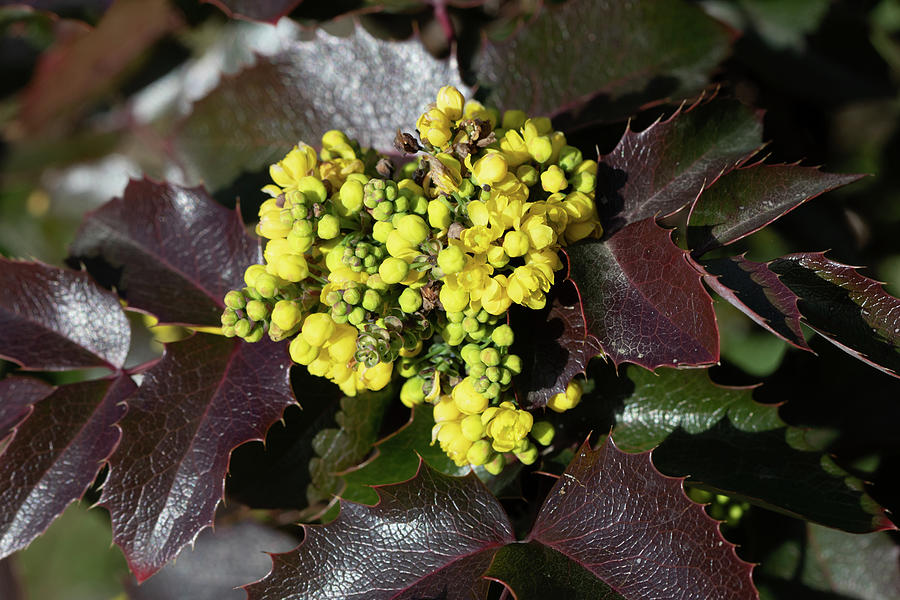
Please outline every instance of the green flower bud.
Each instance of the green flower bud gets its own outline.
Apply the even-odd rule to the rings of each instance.
[[[474,441],[467,452],[466,459],[469,464],[477,466],[480,465],[485,465],[492,456],[494,454],[489,441],[485,440]]]
[[[308,202],[319,203],[324,203],[327,199],[327,191],[322,181],[315,177],[311,176],[306,176],[299,179],[297,183],[298,190],[301,191]]]
[[[484,426],[481,421],[481,414],[472,414],[462,419],[460,423],[460,427],[464,436],[469,440],[474,442],[480,440],[484,435]]]
[[[388,284],[393,284],[398,283],[406,278],[409,270],[409,266],[404,260],[393,257],[387,257],[382,263],[379,268],[379,274],[384,282]]]
[[[478,362],[469,363],[468,368],[468,374],[474,378],[479,378],[486,373],[486,367],[483,363],[482,364],[479,357]],[[479,352],[480,355],[480,349]]]
[[[362,303],[362,307],[366,310],[374,312],[379,312],[382,306],[383,301],[381,296],[375,289],[367,289],[363,296]]]
[[[234,326],[237,322],[239,318],[238,317],[234,310],[230,308],[226,308],[222,314],[220,319],[221,323],[224,327]]]
[[[499,397],[501,390],[499,384],[495,382],[491,382],[488,386],[484,393],[486,397],[491,398],[495,398]]]
[[[422,300],[420,292],[416,290],[408,287],[399,295],[398,302],[402,310],[406,313],[415,313],[422,305]]]
[[[232,338],[236,336],[235,326],[222,326],[222,335],[228,338]]]
[[[250,343],[255,343],[261,340],[264,334],[264,329],[261,324],[257,324],[249,334],[245,336],[243,336],[246,341]]]
[[[359,289],[355,287],[353,287],[343,291],[343,300],[349,304],[354,306],[358,304],[362,300],[362,295]]]
[[[291,251],[298,254],[306,253],[314,244],[314,238],[310,235],[304,235],[291,231],[287,236],[288,245]]]
[[[510,370],[515,376],[521,373],[522,367],[521,358],[518,356],[513,354],[509,354],[503,358],[502,362],[503,366]]]
[[[495,366],[500,364],[501,357],[497,349],[492,347],[488,347],[483,349],[480,354],[480,358],[481,362],[488,366]]]
[[[366,315],[366,310],[361,307],[355,307],[347,316],[347,321],[351,324],[355,326],[359,326],[365,319]]]
[[[465,338],[466,332],[463,330],[461,325],[457,323],[448,323],[443,330],[442,336],[447,343],[452,346],[459,345]]]
[[[577,191],[585,193],[589,193],[594,190],[596,182],[596,177],[593,173],[587,172],[578,172],[571,178],[570,182],[573,188]]]
[[[555,430],[552,424],[547,421],[536,421],[533,425],[530,433],[533,439],[539,444],[546,446],[552,442],[555,434]]]
[[[246,300],[241,292],[235,290],[231,290],[226,294],[224,298],[224,302],[227,307],[234,309],[242,309],[246,304]]]
[[[349,179],[340,187],[339,198],[339,205],[344,214],[341,216],[347,216],[358,213],[363,208],[364,186],[358,181]]]
[[[481,362],[480,355],[481,350],[479,346],[475,344],[470,343],[463,346],[460,351],[460,354],[464,361],[469,365],[479,364]]]
[[[570,173],[576,169],[582,162],[582,154],[580,150],[572,146],[566,145],[560,149],[558,161],[559,165],[566,173]]]
[[[423,219],[417,215],[405,215],[398,221],[397,228],[401,235],[413,245],[418,245],[425,241],[430,233],[430,229]]]
[[[533,444],[529,443],[524,450],[515,452],[515,456],[524,464],[528,465],[533,464],[537,460],[538,456],[538,452],[537,447]]]
[[[388,221],[394,213],[394,207],[392,203],[386,202],[380,202],[372,211],[372,217],[379,221]]]
[[[490,366],[486,368],[484,374],[490,382],[495,383],[499,382],[502,373],[500,368],[496,366]]]
[[[250,320],[246,319],[240,319],[234,326],[235,334],[239,337],[244,338],[248,336],[253,329],[253,325]]]
[[[506,389],[505,388],[511,383],[512,375],[511,371],[507,368],[501,367],[500,370],[501,371],[500,378],[498,382],[502,388]]]
[[[386,243],[389,235],[394,229],[393,225],[387,221],[378,221],[373,226],[372,237],[377,241],[383,244]]]
[[[340,233],[340,223],[339,218],[333,215],[327,214],[321,217],[317,226],[317,234],[319,238],[328,240],[336,238]]]
[[[465,266],[466,254],[457,246],[450,246],[438,252],[437,262],[440,269],[446,274],[453,274],[462,271]]]
[[[258,276],[263,274],[267,274],[264,265],[252,265],[246,269],[244,276],[244,281],[248,287],[255,288],[255,283]]]
[[[246,304],[246,312],[249,318],[255,321],[263,321],[268,317],[269,311],[268,305],[264,302],[256,300],[252,300]]]
[[[273,298],[278,292],[279,287],[278,282],[275,277],[267,273],[263,273],[255,278],[255,287],[259,294],[264,298]]]
[[[425,397],[423,390],[426,381],[420,377],[414,377],[407,380],[402,386],[400,394],[400,399],[403,404],[410,408],[423,402]]]
[[[516,175],[522,183],[530,187],[534,186],[538,183],[540,176],[540,172],[532,166],[526,164],[518,167],[516,171]]]
[[[551,158],[553,151],[551,140],[548,136],[536,136],[526,142],[527,149],[534,160],[539,163],[543,163]]]
[[[484,467],[487,472],[495,476],[500,474],[506,465],[506,458],[501,454],[495,454],[494,457],[484,464]]]
[[[524,124],[527,117],[526,112],[519,110],[508,110],[503,113],[502,122],[502,128],[516,130],[521,128]]]
[[[503,324],[494,329],[491,334],[491,340],[496,346],[503,347],[508,347],[512,345],[514,341],[514,334],[512,329],[508,324]]]
[[[459,192],[460,197],[465,198],[471,198],[474,194],[476,189],[474,184],[469,179],[465,179],[459,186]]]

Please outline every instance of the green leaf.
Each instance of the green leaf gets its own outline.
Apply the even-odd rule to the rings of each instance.
[[[770,261],[769,267],[799,299],[798,307],[805,323],[846,352],[879,370],[900,378],[900,300],[886,293],[880,283],[862,275],[855,268],[826,258],[823,253],[799,253]]]
[[[361,393],[355,397],[343,397],[340,402],[340,411],[335,414],[334,419],[340,428],[324,428],[318,431],[312,441],[315,456],[309,462],[308,468],[311,476],[311,482],[307,490],[307,496],[310,503],[327,500],[339,492],[342,485],[340,479],[336,474],[354,466],[364,459],[377,439],[384,414],[390,404],[396,397],[394,388],[390,386],[382,391]]]
[[[341,475],[346,485],[340,495],[342,499],[371,504],[377,501],[377,493],[369,486],[393,483],[411,478],[416,472],[420,457],[431,467],[441,472],[453,475],[460,475],[469,471],[469,467],[457,467],[436,444],[431,444],[431,431],[434,424],[431,405],[424,404],[416,407],[412,412],[409,422],[396,432],[378,442],[375,446],[376,453],[368,462]]]
[[[620,400],[613,437],[624,450],[637,452],[656,447],[653,453],[654,464],[666,475],[677,476],[690,475],[690,481],[722,493],[743,498],[752,503],[796,517],[853,532],[863,532],[892,527],[881,508],[865,492],[861,481],[852,477],[806,440],[803,430],[787,426],[778,416],[778,406],[759,404],[752,399],[752,388],[728,388],[712,383],[705,371],[663,370],[657,375],[632,367],[626,374],[635,388]]]
[[[864,175],[825,173],[816,168],[802,167],[795,165],[775,165],[755,164],[748,167],[736,169],[720,177],[709,188],[704,190],[692,207],[687,227],[688,243],[696,256],[718,247],[730,244],[766,226],[803,203],[821,194],[861,179]]]
[[[490,101],[505,109],[518,108],[537,114],[548,114],[572,108],[599,96],[599,117],[608,120],[616,120],[633,113],[645,103],[663,98],[682,99],[702,89],[712,71],[728,54],[731,35],[726,28],[709,17],[698,7],[683,1],[656,2],[645,0],[630,2],[599,2],[592,0],[574,0],[559,6],[546,8],[508,39],[500,42],[488,41],[475,60],[474,70],[477,82],[488,89]]]

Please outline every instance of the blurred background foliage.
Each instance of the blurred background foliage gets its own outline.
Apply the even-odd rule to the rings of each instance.
[[[195,105],[233,75],[311,35],[312,27],[345,36],[353,18],[378,39],[403,40],[416,36],[435,58],[455,55],[465,76],[482,35],[506,36],[538,10],[539,0],[314,0],[256,3],[261,5],[296,5],[287,16],[272,24],[232,18],[216,5],[188,0],[37,0],[24,4],[3,2],[0,18],[0,254],[61,265],[83,215],[123,192],[129,178],[145,175],[183,185],[204,183],[173,149]],[[734,30],[733,52],[716,70],[709,88],[764,110],[769,162],[801,162],[836,172],[868,173],[866,179],[802,206],[768,228],[740,242],[751,260],[767,260],[794,251],[829,250],[831,259],[869,267],[865,273],[885,282],[891,294],[900,295],[900,20],[900,0],[702,0],[695,3]],[[723,341],[723,364],[712,371],[713,379],[726,384],[765,383],[755,397],[768,402],[790,401],[780,411],[789,424],[822,428],[829,447],[851,471],[875,483],[871,495],[896,514],[900,507],[900,436],[896,435],[900,416],[896,381],[849,358],[819,338],[810,341],[818,356],[796,351],[762,330],[725,302],[716,302]],[[111,547],[106,514],[77,503],[28,549],[0,564],[0,598],[63,598],[67,599],[164,598],[180,585],[177,572],[202,572],[208,531],[201,535],[195,559],[183,558],[140,589],[125,583],[130,580],[119,550]],[[756,576],[766,597],[791,598],[797,580],[815,588],[819,574],[803,549],[834,534],[752,508],[742,531],[730,530],[748,560],[768,561]],[[590,106],[581,113],[560,115],[571,137],[586,148],[609,152],[624,131],[625,122],[593,119]],[[218,179],[211,190],[224,205],[233,206],[238,197],[246,219],[252,220],[267,173],[263,168]],[[262,539],[252,531],[239,531],[269,550],[288,550],[294,538]],[[157,353],[144,321],[135,318],[139,353]],[[638,130],[676,107],[662,104],[633,117]],[[231,586],[263,576],[267,559],[251,568]],[[847,589],[836,599],[878,597]],[[857,549],[856,553],[897,551],[893,548]],[[218,530],[230,535],[227,516]],[[781,537],[758,533],[779,530]]]

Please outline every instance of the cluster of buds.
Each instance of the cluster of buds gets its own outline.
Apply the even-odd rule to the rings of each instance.
[[[398,132],[396,147],[412,159],[399,168],[335,130],[324,134],[320,153],[302,142],[269,170],[274,183],[262,189],[271,197],[261,205],[256,233],[267,239],[263,264],[247,268],[244,288],[227,293],[222,332],[253,342],[267,335],[274,340],[290,339],[290,357],[314,375],[329,378],[347,395],[384,388],[394,376],[404,379],[399,397],[405,405],[433,404],[433,438],[456,464],[482,465],[496,474],[512,455],[529,464],[539,455],[536,444],[549,445],[554,428],[518,407],[510,386],[522,367],[520,358],[510,351],[515,335],[505,318],[512,303],[535,309],[543,307],[561,262],[559,247],[601,233],[593,198],[597,163],[584,158],[546,118],[528,119],[520,110],[500,114],[474,101],[466,102],[458,90],[447,85],[416,123],[419,136]],[[575,381],[548,404],[555,412],[569,409],[580,401],[581,389]]]

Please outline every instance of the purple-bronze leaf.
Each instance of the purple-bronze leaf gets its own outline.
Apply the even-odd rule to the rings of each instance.
[[[183,162],[195,177],[202,179],[213,190],[228,183],[244,170],[258,170],[280,159],[300,140],[318,147],[322,134],[331,129],[341,129],[363,145],[384,151],[392,151],[397,128],[412,132],[417,118],[442,85],[454,84],[465,93],[469,90],[461,80],[455,59],[439,60],[430,56],[418,38],[402,41],[378,40],[357,24],[349,37],[338,37],[317,29],[310,40],[297,42],[275,56],[259,58],[257,64],[223,81],[215,90],[194,105],[192,112],[181,124],[174,142]]]
[[[731,36],[726,28],[706,15],[700,8],[681,1],[598,2],[594,0],[572,0],[560,6],[547,7],[508,39],[499,42],[487,41],[475,60],[474,70],[477,81],[489,90],[489,100],[501,108],[521,108],[532,114],[549,114],[576,107],[598,96],[604,100],[597,117],[613,120],[632,114],[644,104],[664,98],[682,99],[703,88],[711,72],[728,54]]]
[[[608,232],[613,232],[631,223],[645,219],[669,216],[695,200],[702,190],[725,172],[734,168],[762,147],[762,122],[760,114],[734,100],[714,100],[696,104],[685,110],[680,110],[667,120],[657,122],[639,133],[628,129],[614,150],[601,158],[598,176],[598,209]]]
[[[558,293],[550,302],[548,309],[536,314],[531,310],[518,310],[510,312],[510,319],[517,334],[513,351],[523,359],[523,371],[515,380],[515,388],[520,405],[527,409],[543,408],[554,395],[565,391],[568,384],[576,375],[584,373],[588,362],[601,351],[599,341],[587,331],[581,305],[576,295],[571,301]]]
[[[230,289],[242,287],[245,267],[262,262],[258,239],[247,234],[238,212],[228,210],[214,202],[202,188],[185,188],[165,183],[157,183],[144,179],[129,182],[123,197],[114,199],[87,216],[70,248],[72,262],[83,261],[102,283],[115,286],[131,307],[152,313],[165,323],[211,326],[219,325],[224,296]]]
[[[737,600],[758,598],[751,577],[752,566],[737,557],[733,545],[722,537],[717,523],[706,514],[701,506],[691,502],[682,491],[682,479],[663,476],[651,464],[650,453],[630,454],[619,451],[608,438],[596,451],[584,444],[547,497],[528,540],[542,544],[566,556],[570,561],[591,572],[618,594],[630,600],[672,600],[700,598]]]
[[[823,253],[797,253],[773,260],[768,266],[798,298],[798,307],[805,323],[840,348],[877,369],[900,378],[900,300],[886,293],[879,282],[862,275],[855,268],[826,258]]]
[[[704,261],[701,266],[710,274],[703,279],[716,293],[740,310],[758,324],[798,348],[810,350],[803,335],[800,324],[801,315],[797,305],[797,297],[766,264],[748,260],[742,256],[731,257]]]
[[[102,367],[118,370],[123,366],[130,343],[130,328],[126,317],[115,295],[99,287],[87,273],[62,269],[39,263],[13,261],[0,257],[0,356],[15,361],[27,369],[38,370],[64,370],[77,368]]]
[[[25,546],[44,531],[57,516],[73,501],[81,497],[94,480],[98,472],[115,448],[121,436],[120,430],[114,426],[126,411],[123,400],[135,391],[135,385],[127,375],[114,378],[69,384],[58,388],[37,404],[29,418],[17,428],[12,440],[0,457],[0,556],[5,556]]]
[[[273,23],[289,13],[303,1],[301,0],[203,0],[203,2],[213,4],[231,17]]]
[[[54,391],[54,387],[42,381],[28,377],[10,376],[0,381],[0,440],[6,437],[18,423],[22,422],[31,412],[34,404],[50,395]]]
[[[340,514],[336,520],[324,526],[306,526],[304,542],[292,552],[273,555],[273,571],[262,580],[246,586],[250,600],[296,600],[312,598],[340,598],[344,600],[407,600],[426,598],[449,598],[461,600],[482,600],[489,584],[481,576],[499,547],[514,540],[512,526],[500,503],[473,474],[461,478],[444,475],[421,461],[416,477],[404,483],[375,487],[380,500],[374,507],[342,500]]]
[[[570,260],[570,277],[578,287],[589,334],[596,336],[603,351],[617,364],[630,362],[652,369],[662,366],[695,366],[716,363],[719,358],[719,340],[712,300],[703,287],[700,273],[690,264],[687,254],[672,243],[669,231],[662,229],[651,218],[627,226],[604,242],[594,241],[573,246],[567,250]]]
[[[162,360],[146,372],[140,390],[128,401],[129,413],[121,422],[122,443],[110,462],[110,473],[100,502],[110,510],[114,541],[121,546],[137,581],[144,581],[170,559],[202,529],[211,524],[216,506],[223,496],[224,480],[231,451],[244,442],[263,439],[269,426],[280,418],[285,408],[295,401],[289,384],[288,373],[290,362],[284,345],[266,341],[250,344],[213,335],[197,334],[187,340],[169,345]]]
[[[698,256],[712,249],[732,243],[759,230],[803,203],[821,194],[858,180],[864,175],[824,173],[817,168],[794,165],[775,165],[756,164],[736,169],[724,175],[703,191],[691,209],[687,227],[688,244]]]

